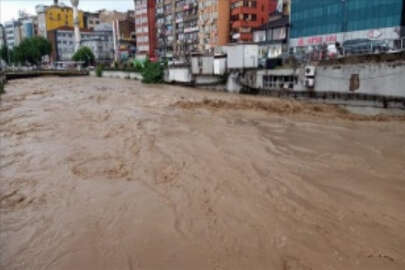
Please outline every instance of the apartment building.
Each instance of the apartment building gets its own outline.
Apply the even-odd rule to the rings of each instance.
[[[135,19],[136,37],[137,51],[136,56],[139,58],[145,58],[147,57],[152,60],[156,59],[156,25],[155,16],[156,0],[135,0]]]
[[[175,16],[176,22],[176,37],[177,43],[175,49],[176,49],[175,54],[180,57],[186,57],[190,56],[192,52],[198,52],[199,41],[198,12],[198,0],[181,0],[176,2]]]
[[[38,5],[36,7],[36,11],[38,15],[38,35],[42,36],[46,38],[49,31],[63,27],[73,27],[74,20],[73,19],[73,9],[70,7],[61,4],[59,5],[54,5],[50,6]],[[81,11],[79,11],[79,25],[82,30],[85,26],[84,17],[84,13]]]
[[[231,40],[234,42],[251,42],[253,38],[252,32],[254,28],[256,28],[268,22],[269,15],[275,12],[277,6],[278,0],[231,0]]]
[[[81,46],[86,46],[90,48],[94,54],[97,62],[108,62],[112,60],[114,52],[113,47],[113,40],[112,27],[107,24],[101,24],[95,27],[94,31],[89,29],[83,29],[80,31],[81,39]],[[52,30],[47,33],[48,39],[51,42],[53,49],[51,56],[52,61],[71,61],[73,55],[75,51],[74,28],[65,26]]]
[[[199,18],[198,22],[199,34],[199,51],[203,53],[212,53],[216,47],[225,45],[229,42],[230,30],[230,1],[226,0],[199,0]]]
[[[174,32],[172,15],[173,7],[174,2],[170,0],[169,1],[161,0],[156,0],[156,9],[155,13],[156,19],[156,32],[157,44],[156,53],[158,58],[173,57],[173,50]]]
[[[199,43],[199,29],[198,22],[199,16],[198,12],[199,4],[199,0],[157,0],[156,11],[156,21],[158,45],[157,52],[160,57],[167,57],[184,58],[190,56],[192,52],[198,51]]]
[[[94,29],[95,27],[101,23],[100,17],[100,13],[84,12],[84,28],[90,29]]]
[[[21,23],[17,20],[13,20],[9,21],[6,21],[4,25],[5,41],[9,49],[13,49],[16,46],[18,46],[22,39],[20,24]]]

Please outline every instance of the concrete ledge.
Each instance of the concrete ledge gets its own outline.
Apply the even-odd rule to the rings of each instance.
[[[137,72],[123,71],[104,70],[102,73],[102,77],[108,78],[112,78],[127,79],[141,80],[143,79],[141,74]],[[96,76],[96,72],[94,71],[90,71],[89,75],[92,76]]]
[[[63,76],[67,77],[72,76],[86,76],[90,73],[87,71],[79,71],[73,70],[69,71],[59,70],[42,70],[38,71],[6,71],[5,74],[7,80],[19,79],[26,78],[38,77],[43,76]]]

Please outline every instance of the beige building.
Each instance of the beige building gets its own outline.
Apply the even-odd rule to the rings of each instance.
[[[226,0],[199,0],[199,18],[198,22],[199,34],[199,51],[205,53],[212,53],[216,47],[225,45],[229,42],[230,16],[230,1]]]

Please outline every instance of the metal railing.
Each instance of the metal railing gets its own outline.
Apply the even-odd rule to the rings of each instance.
[[[334,59],[342,58],[350,56],[357,56],[375,54],[384,54],[395,53],[405,51],[405,37],[400,39],[395,39],[379,41],[374,40],[370,40],[362,42],[356,42],[355,39],[352,43],[349,41],[344,42],[339,48],[333,45],[327,45],[325,44],[311,47],[311,49],[302,49],[295,52],[290,52],[289,55],[301,62],[316,61]]]

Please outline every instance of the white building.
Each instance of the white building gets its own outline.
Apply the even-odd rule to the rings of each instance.
[[[90,48],[94,54],[97,62],[109,62],[113,59],[114,55],[113,35],[112,26],[105,23],[94,26],[94,31],[87,34],[87,37],[82,37],[81,42],[81,46],[85,46]]]
[[[17,47],[21,41],[22,38],[21,37],[20,25],[18,21],[13,20],[11,21],[5,22],[4,26],[5,36],[5,40],[7,45],[9,49],[13,49],[16,45]]]
[[[113,48],[113,38],[111,25],[101,24],[96,26],[94,31],[88,30],[81,30],[81,46],[86,46],[90,48],[94,54],[97,62],[110,62],[113,58],[114,51]],[[75,51],[75,47],[74,32],[73,28],[65,27],[48,32],[48,37],[50,41],[55,49],[52,53],[52,61],[70,61]]]

